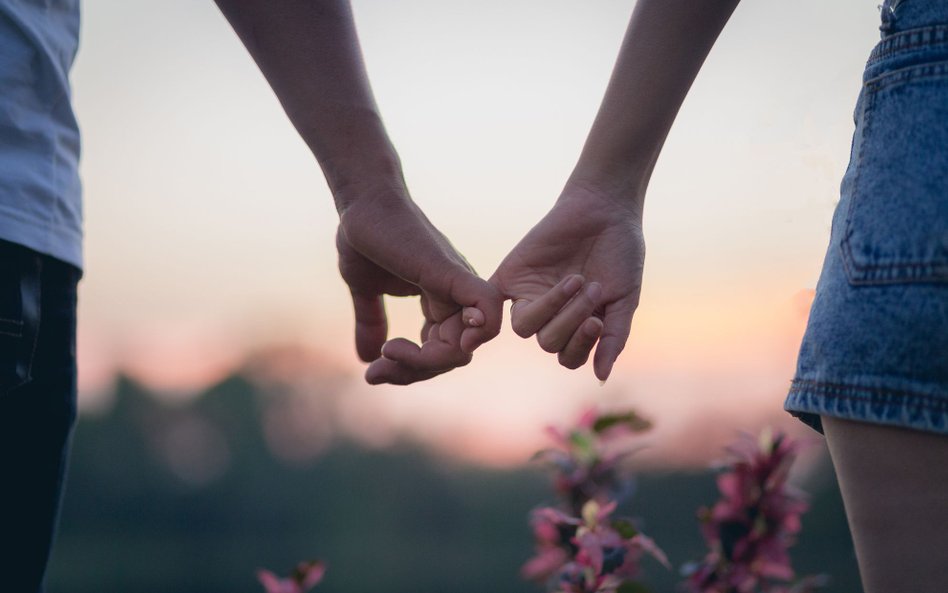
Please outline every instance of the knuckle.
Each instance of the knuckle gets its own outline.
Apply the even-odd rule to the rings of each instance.
[[[530,327],[525,324],[522,320],[518,319],[512,319],[511,325],[514,333],[520,337],[525,339],[530,337],[533,333]]]
[[[588,360],[590,351],[584,348],[583,350],[570,352],[568,354],[565,350],[558,358],[561,365],[571,370],[577,369],[583,366]]]
[[[549,353],[557,353],[560,349],[559,344],[553,339],[548,335],[542,333],[537,335],[537,341],[540,347],[545,351]]]
[[[582,306],[584,312],[591,312],[595,310],[599,307],[602,300],[602,297],[595,299],[584,293],[582,297]]]

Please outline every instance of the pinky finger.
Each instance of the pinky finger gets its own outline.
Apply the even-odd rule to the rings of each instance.
[[[410,368],[395,361],[384,358],[379,358],[370,364],[365,374],[365,381],[372,385],[386,384],[399,385],[407,385],[432,378],[444,372],[422,371]]]
[[[594,370],[597,377],[601,381],[605,381],[611,373],[614,364],[625,346],[629,336],[633,316],[634,308],[621,308],[614,304],[606,308],[606,313],[603,319],[604,326],[602,335],[594,357]]]
[[[479,309],[475,307],[464,307],[462,314],[462,320],[465,327],[480,327],[484,325],[485,321],[484,313]]]
[[[592,350],[603,331],[603,322],[597,318],[591,317],[584,321],[570,339],[566,346],[558,355],[559,364],[570,369],[577,369],[586,363]]]

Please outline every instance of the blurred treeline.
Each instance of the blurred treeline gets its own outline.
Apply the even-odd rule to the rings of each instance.
[[[118,380],[115,404],[108,413],[84,416],[77,428],[60,530],[48,582],[50,593],[237,593],[262,591],[253,574],[257,566],[287,573],[299,559],[322,558],[330,564],[327,579],[317,590],[326,593],[488,593],[540,591],[519,579],[518,568],[533,550],[526,516],[532,507],[553,500],[545,474],[538,468],[497,471],[451,462],[406,441],[384,450],[368,449],[337,437],[321,454],[305,461],[288,462],[272,454],[263,430],[264,411],[281,396],[266,393],[239,373],[184,404],[166,404],[126,377]],[[641,527],[663,547],[676,567],[703,554],[694,510],[717,498],[712,474],[643,474],[627,514],[642,518]],[[801,573],[824,572],[834,577],[829,593],[858,593],[858,578],[839,493],[827,467],[805,485],[812,495],[812,509],[804,518],[804,532],[792,556]],[[656,592],[675,592],[678,575],[648,560],[644,569]]]

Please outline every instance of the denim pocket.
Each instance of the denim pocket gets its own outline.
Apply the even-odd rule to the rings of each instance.
[[[0,396],[26,384],[31,380],[32,361],[38,335],[40,316],[40,278],[42,261],[39,256],[26,249],[5,242],[0,245]]]
[[[856,285],[885,284],[919,282],[948,282],[948,61],[913,65],[884,73],[867,81],[864,88],[864,105],[861,116],[861,140],[856,157],[857,164],[841,247],[849,283]]]

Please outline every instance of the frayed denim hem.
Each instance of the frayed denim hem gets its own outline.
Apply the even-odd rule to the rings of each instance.
[[[869,423],[895,426],[944,435],[948,435],[948,399],[945,394],[880,387],[863,386],[846,383],[797,379],[792,382],[790,391],[783,408],[819,432],[823,432],[820,415]]]

